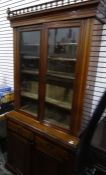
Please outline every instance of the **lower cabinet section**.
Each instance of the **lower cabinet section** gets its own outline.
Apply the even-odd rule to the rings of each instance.
[[[35,150],[33,162],[33,173],[31,174],[36,175],[36,174],[39,175],[70,175],[72,174],[72,170],[73,166],[72,167],[71,161],[67,160],[69,161],[65,160],[59,160],[50,156],[51,155],[48,155],[42,152],[37,150],[37,151]]]
[[[71,175],[74,164],[74,153],[68,148],[62,145],[55,142],[54,140],[50,139],[45,135],[39,134],[35,132],[30,130],[30,128],[24,127],[17,124],[13,122],[8,122],[7,126],[8,128],[8,152],[7,167],[13,171],[17,175]]]
[[[62,175],[61,162],[40,151],[37,150],[37,152],[35,149],[34,154],[36,156],[32,157],[34,158],[33,161],[33,175],[37,175],[35,174],[40,175],[60,175],[58,174]]]
[[[33,175],[35,175],[37,170],[37,175],[71,175],[72,169],[73,168],[74,156],[73,157],[71,152],[66,149],[40,136],[36,136],[35,139],[35,146],[33,150],[33,155],[36,155],[32,158],[34,158],[33,163]]]
[[[31,149],[31,145],[29,141],[18,135],[13,133],[10,131],[8,131],[8,166],[10,165],[9,169],[10,168],[12,168],[14,172],[15,172],[20,175],[31,175]]]

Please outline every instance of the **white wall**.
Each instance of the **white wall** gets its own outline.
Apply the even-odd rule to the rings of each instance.
[[[100,97],[104,91],[105,89],[106,91],[106,25],[104,25],[102,35],[102,39],[100,51],[99,58],[98,67],[97,71],[96,78],[95,88],[93,102],[94,100],[94,105],[98,103],[97,102],[100,98]]]
[[[99,58],[97,73],[96,76],[95,88],[94,93],[94,95],[92,108],[94,111],[95,107],[100,99],[100,98],[105,90],[106,90],[106,25],[103,26],[102,39],[100,51]],[[105,111],[103,115],[103,117],[106,117],[106,108]]]
[[[81,129],[84,129],[85,127],[88,123],[90,119],[91,118],[94,111],[103,93],[106,89],[106,23],[103,27],[102,35],[101,44],[99,55],[99,59],[98,62],[96,57],[92,57],[95,59],[92,61],[90,61],[88,71],[89,69],[88,74],[87,85],[88,87],[86,89],[87,93],[84,101],[83,112],[83,117]],[[92,79],[93,73],[95,70],[95,65],[96,65],[97,68],[96,73],[95,82],[93,81],[94,79],[93,77]],[[104,113],[103,112],[103,117],[105,117],[106,115],[106,109]],[[90,89],[89,91],[89,87],[90,85]],[[98,63],[96,64],[94,63]],[[95,73],[94,74],[95,76]]]
[[[7,19],[7,13],[6,15],[7,8],[11,8],[9,9],[13,10],[26,7],[33,5],[35,5],[44,2],[48,2],[48,0],[0,0],[0,84],[5,83],[9,85],[13,88],[14,87],[13,78],[13,73],[14,75],[13,68],[13,31],[11,27],[10,29],[10,23]],[[53,0],[49,0],[51,1]]]

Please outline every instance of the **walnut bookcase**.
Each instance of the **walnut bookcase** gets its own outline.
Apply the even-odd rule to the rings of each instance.
[[[8,160],[7,164],[10,169],[14,170],[17,174],[21,173],[25,175],[29,174],[46,175],[52,174],[54,175],[71,174],[73,168],[75,156],[75,151],[79,141],[78,136],[80,129],[82,116],[83,102],[88,70],[88,64],[91,56],[91,52],[94,47],[99,51],[99,47],[94,44],[94,35],[98,40],[101,34],[99,28],[105,23],[104,18],[105,5],[104,1],[95,0],[83,1],[79,2],[75,1],[70,1],[58,0],[60,1],[55,1],[13,11],[9,9],[7,10],[9,19],[13,28],[14,36],[14,72],[15,110],[7,114],[8,138],[9,136],[8,149]],[[14,146],[14,152],[12,149]]]

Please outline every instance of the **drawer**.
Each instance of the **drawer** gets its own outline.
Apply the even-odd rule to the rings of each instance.
[[[10,121],[8,123],[8,129],[13,130],[11,131],[15,132],[20,135],[30,140],[34,139],[33,138],[33,133],[29,130],[17,124]]]
[[[15,132],[18,133],[20,132],[21,126],[14,123],[10,121],[9,120],[7,127],[8,125],[8,129],[10,129]]]
[[[49,154],[49,155],[54,157],[58,159],[67,159],[69,157],[69,153],[67,149],[66,151],[66,149],[59,146],[60,145],[55,145],[55,143],[49,141],[39,136],[37,136],[35,137],[36,147],[37,149],[47,154]]]

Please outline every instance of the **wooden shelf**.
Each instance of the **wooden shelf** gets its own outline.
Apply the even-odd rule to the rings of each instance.
[[[62,43],[49,43],[49,45],[55,45],[53,46],[64,45],[77,45],[78,43],[71,42],[69,43],[63,42],[65,43],[60,42]]]
[[[55,125],[59,127],[66,128],[64,129],[69,129],[69,125],[65,124],[61,122],[61,123],[55,120],[48,118],[47,117],[45,121],[50,122],[50,123]]]
[[[57,106],[62,108],[70,110],[71,108],[71,107],[70,103],[61,101],[47,97],[46,97],[45,101],[49,103]],[[27,97],[33,99],[38,100],[38,94],[35,94],[30,92],[22,91],[21,94],[22,96]]]
[[[46,102],[50,103],[51,104],[55,105],[62,108],[70,110],[71,108],[71,104],[70,103],[61,101],[47,97],[46,98]]]
[[[59,61],[65,61],[69,62],[67,61],[74,62],[77,60],[72,58],[68,58],[56,57],[51,57],[53,56],[50,57],[49,55],[48,59],[56,61],[56,60]],[[40,57],[34,56],[24,55],[23,58],[25,59],[29,59],[27,60],[31,59],[36,60],[40,59]]]
[[[24,73],[37,75],[39,74],[38,70],[34,70],[24,69],[26,70],[22,70],[21,73]]]
[[[31,106],[31,104],[29,105],[22,106],[22,108],[20,108],[21,111],[26,112],[34,116],[37,116],[37,111],[35,107],[36,106],[32,104]]]
[[[56,57],[48,57],[48,59],[56,61],[66,61],[69,62],[67,61],[73,62],[71,61],[75,62],[76,60],[77,59],[68,58]]]
[[[74,80],[75,79],[73,75],[72,74],[68,74],[68,73],[63,75],[63,72],[52,71],[48,71],[47,74],[49,76],[57,77],[58,78],[65,79]],[[34,70],[29,70],[25,69],[27,70],[22,70],[21,73],[25,73],[30,74],[38,75],[39,72]]]
[[[53,76],[59,78],[65,79],[74,80],[75,79],[73,75],[72,74],[68,74],[68,73],[63,75],[63,72],[52,71],[48,71],[47,74],[48,75]]]
[[[25,44],[24,42],[23,46],[39,46],[41,45],[37,43],[35,44],[26,44],[28,43]]]
[[[27,55],[24,55],[23,58],[25,59],[29,59],[27,60],[31,59],[35,60],[40,58],[41,57]]]
[[[21,94],[22,96],[26,97],[37,100],[38,98],[38,94],[33,93],[25,91],[22,91]]]

